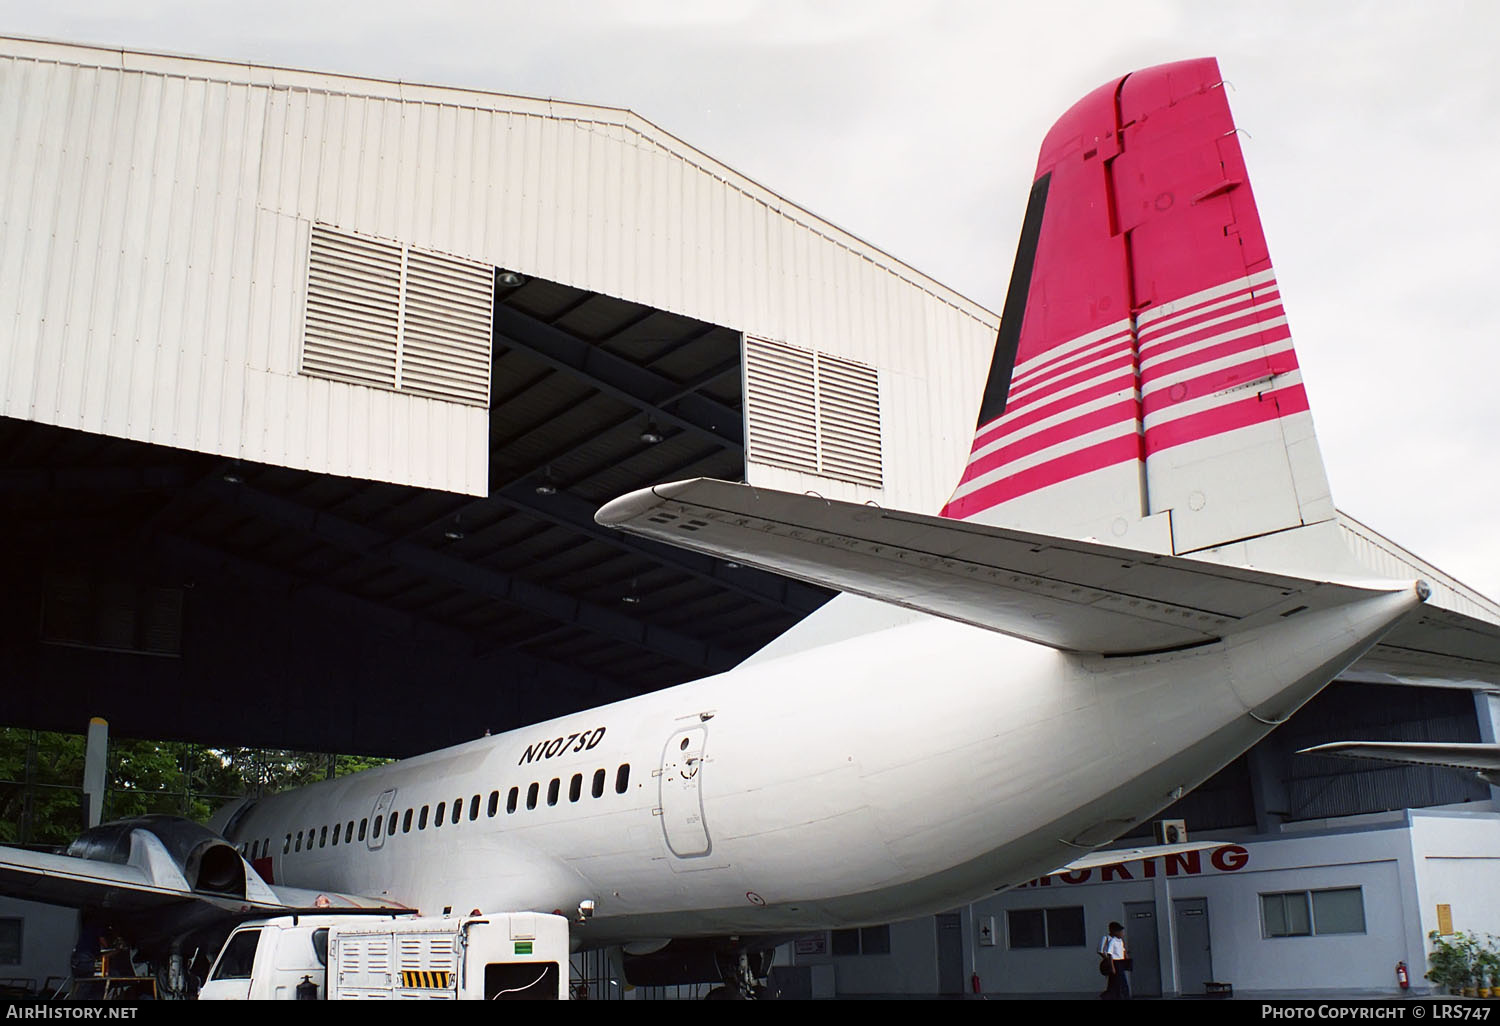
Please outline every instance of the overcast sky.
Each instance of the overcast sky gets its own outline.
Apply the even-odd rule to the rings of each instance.
[[[770,2],[766,0],[428,3],[209,2],[205,0],[0,0],[0,32],[282,64],[628,107],[686,141],[997,311],[1001,305],[1039,142],[1056,117],[1089,89],[1137,67],[1195,56],[1217,55],[1226,78],[1296,344],[1338,506],[1483,592],[1500,599],[1500,405],[1495,396],[1500,364],[1500,94],[1500,4],[1423,3],[993,2]]]

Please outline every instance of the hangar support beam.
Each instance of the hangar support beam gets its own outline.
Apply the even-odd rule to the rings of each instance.
[[[743,448],[742,413],[706,396],[683,391],[683,385],[562,330],[539,321],[511,307],[497,303],[493,315],[496,342],[525,351],[544,362],[583,379],[600,390],[659,419],[704,436],[727,448]]]
[[[721,560],[658,543],[635,538],[599,525],[594,520],[595,504],[560,491],[546,496],[537,496],[535,489],[524,483],[510,485],[494,493],[492,499],[545,520],[586,534],[613,547],[636,553],[761,602],[799,614],[807,614],[820,607],[827,598],[823,593],[794,581],[748,568],[730,570]]]
[[[265,518],[367,556],[380,557],[485,596],[523,608],[558,621],[665,655],[687,666],[716,673],[737,664],[742,656],[660,626],[648,624],[589,602],[579,600],[497,570],[478,567],[409,542],[393,540],[373,529],[309,508],[243,484],[221,482],[207,482],[205,491],[224,501],[238,505]]]

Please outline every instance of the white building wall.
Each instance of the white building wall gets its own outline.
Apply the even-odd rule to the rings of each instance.
[[[0,919],[20,918],[23,922],[21,962],[17,963],[0,962],[0,979],[17,979],[34,982],[38,988],[44,986],[48,978],[69,975],[70,957],[78,936],[79,914],[73,910],[0,896]]]
[[[1053,876],[964,909],[964,975],[976,970],[986,993],[1095,995],[1103,988],[1094,952],[1110,921],[1127,922],[1128,942],[1138,952],[1145,938],[1131,934],[1125,903],[1154,902],[1163,993],[1202,993],[1201,981],[1182,979],[1177,970],[1173,901],[1198,897],[1207,901],[1213,976],[1241,993],[1344,992],[1363,995],[1396,994],[1395,964],[1406,962],[1414,990],[1426,990],[1427,932],[1436,928],[1436,904],[1451,904],[1454,929],[1500,935],[1500,814],[1445,810],[1414,810],[1369,817],[1339,828],[1247,840],[1240,845],[1175,861],[1155,859],[1150,875],[1138,861],[1105,881],[1101,869]],[[786,955],[798,965],[833,963],[839,994],[935,994],[938,986],[935,921],[930,917],[891,926],[891,955],[839,957]],[[1363,890],[1364,933],[1267,938],[1262,923],[1261,894],[1354,887]],[[1081,947],[1041,949],[1009,948],[1007,910],[1083,907],[1087,942]],[[981,945],[979,932],[988,919],[995,924],[996,944]]]
[[[1420,910],[1420,938],[1425,948],[1427,932],[1438,929],[1437,905],[1450,905],[1453,928],[1457,931],[1500,936],[1500,816],[1481,814],[1412,810],[1412,844],[1416,854],[1415,865],[1416,902]]]
[[[887,487],[872,491],[757,464],[753,482],[933,511],[948,497],[964,460],[997,327],[995,315],[748,180],[627,111],[475,92],[13,39],[0,39],[0,138],[16,141],[0,158],[0,327],[9,322],[7,353],[0,363],[0,414],[308,469],[481,493],[486,483],[486,416],[478,409],[297,375],[308,231],[313,220],[475,259],[879,367]]]

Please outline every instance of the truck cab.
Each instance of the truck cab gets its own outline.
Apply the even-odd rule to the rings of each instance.
[[[297,999],[297,986],[307,982],[316,987],[315,998],[325,997],[330,929],[352,918],[346,915],[291,915],[245,922],[230,934],[198,995],[200,1000]],[[381,915],[382,920],[393,919],[391,915]]]

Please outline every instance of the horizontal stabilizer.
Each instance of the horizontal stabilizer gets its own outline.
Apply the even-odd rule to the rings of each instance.
[[[1354,741],[1329,743],[1302,750],[1298,754],[1322,755],[1434,766],[1474,771],[1491,783],[1500,786],[1500,744],[1486,743],[1443,743]]]
[[[1354,679],[1387,677],[1399,683],[1432,683],[1500,685],[1500,626],[1459,612],[1429,606],[1397,627],[1352,667],[1348,676]]]
[[[1142,654],[1200,645],[1284,617],[1333,607],[1410,585],[1386,581],[1369,587],[1323,582],[991,526],[698,478],[641,490],[608,503],[595,516],[602,525],[816,584],[967,623],[1064,650],[1119,655]]]
[[[1162,845],[1096,851],[1071,862],[1047,875],[1089,869],[1196,851],[1223,847],[1224,841],[1199,841]]]

